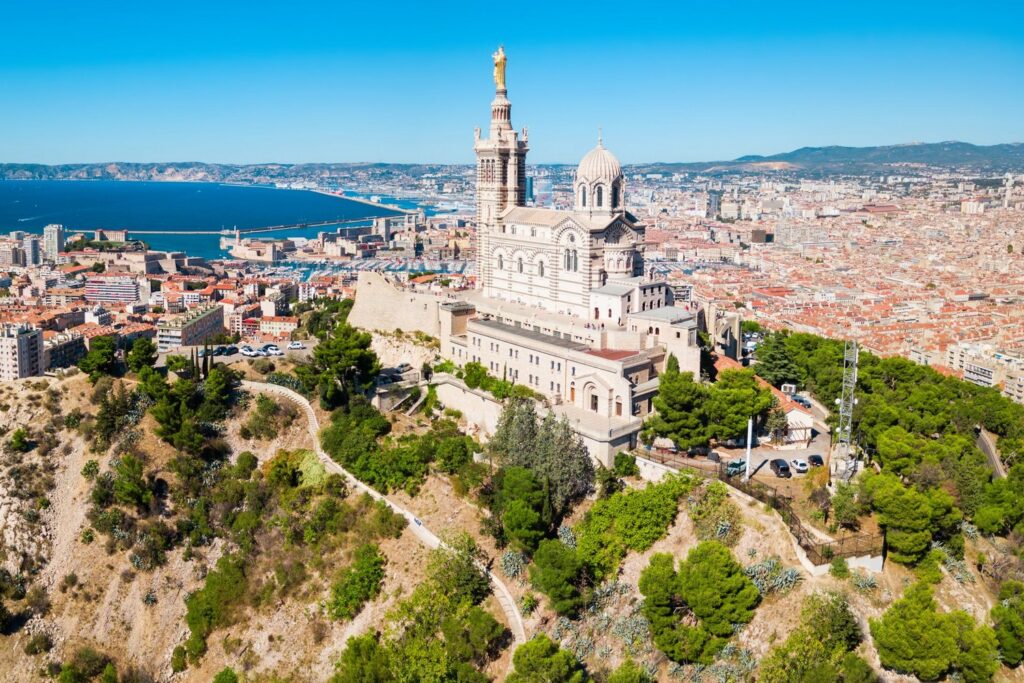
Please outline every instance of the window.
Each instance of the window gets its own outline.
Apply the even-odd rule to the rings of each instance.
[[[581,206],[586,207],[587,205],[587,192],[586,187],[580,187],[581,199]]]
[[[571,369],[571,375],[574,376],[575,376],[575,371],[576,369],[574,365]]]
[[[538,262],[538,273],[539,277],[544,277],[545,275],[545,270],[544,263],[545,262],[542,261]]]
[[[498,270],[502,270],[504,269],[504,265],[503,256],[499,254],[497,258],[497,268]]]
[[[597,412],[598,408],[598,396],[595,394],[590,396],[590,410]]]
[[[535,237],[537,236],[536,229],[535,227],[531,227],[530,230],[530,235],[531,237]]]
[[[519,273],[523,273],[524,272],[523,259],[518,257],[517,262],[517,269]]]
[[[599,309],[600,308],[596,307],[594,309],[594,316],[595,320],[598,319],[599,319]]]
[[[615,416],[622,416],[622,403],[621,398],[616,398],[615,405]]]
[[[603,186],[598,186],[596,189],[595,199],[596,205],[600,209],[603,205]]]

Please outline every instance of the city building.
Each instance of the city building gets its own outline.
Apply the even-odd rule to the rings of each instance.
[[[3,324],[0,328],[0,380],[4,381],[20,379],[27,377],[41,375],[44,369],[44,345],[41,331],[27,324]]]
[[[136,276],[119,273],[97,273],[92,275],[86,280],[85,291],[85,297],[87,301],[94,302],[121,303],[131,303],[140,300],[140,286]]]
[[[44,340],[44,359],[43,364],[46,369],[63,368],[74,366],[87,352],[84,335],[73,331],[57,332],[47,330],[43,332]]]
[[[157,327],[157,342],[158,350],[162,353],[183,346],[190,346],[201,345],[212,337],[224,331],[224,319],[222,307],[216,304],[209,304],[160,321]]]
[[[63,226],[58,224],[51,224],[44,227],[43,235],[44,255],[47,261],[56,263],[59,255],[64,249],[65,243],[65,234]]]

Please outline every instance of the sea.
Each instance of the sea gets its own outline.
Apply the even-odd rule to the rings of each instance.
[[[281,189],[269,186],[187,182],[91,180],[0,180],[0,234],[15,231],[41,234],[44,226],[52,223],[63,224],[68,234],[99,229],[128,230],[130,237],[141,239],[153,249],[164,251],[183,251],[190,255],[209,259],[228,258],[228,253],[219,249],[219,235],[187,234],[131,235],[131,230],[213,231],[350,220],[398,214],[394,210],[364,202],[307,190]],[[256,233],[250,237],[296,237],[315,238],[319,232],[332,232],[337,226],[327,225],[274,232]],[[401,208],[416,208],[413,203],[395,201]]]

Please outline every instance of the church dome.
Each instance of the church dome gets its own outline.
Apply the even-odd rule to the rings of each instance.
[[[615,155],[605,148],[599,139],[598,145],[584,156],[577,169],[576,176],[577,181],[585,180],[590,182],[601,181],[611,184],[622,175],[621,166]]]

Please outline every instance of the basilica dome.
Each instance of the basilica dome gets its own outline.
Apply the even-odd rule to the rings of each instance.
[[[613,153],[605,148],[600,140],[597,146],[585,155],[577,168],[576,177],[577,182],[583,180],[591,182],[604,181],[610,185],[622,175],[620,163]]]
[[[620,162],[611,152],[604,147],[599,137],[597,146],[585,155],[577,169],[574,182],[576,210],[591,212],[611,212],[621,210],[623,197],[624,181]]]

